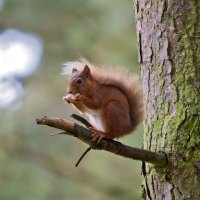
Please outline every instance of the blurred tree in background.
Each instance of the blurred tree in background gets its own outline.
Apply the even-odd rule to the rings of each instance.
[[[100,65],[122,65],[128,67],[131,71],[139,73],[139,69],[137,61],[136,39],[134,27],[134,16],[132,0],[125,1],[117,0],[101,0],[96,1],[90,0],[56,0],[5,0],[4,7],[0,13],[0,27],[2,32],[9,27],[37,34],[43,40],[44,50],[41,66],[35,74],[23,80],[25,94],[23,98],[21,107],[17,110],[9,109],[0,110],[0,200],[41,200],[70,199],[77,200],[91,199],[95,200],[106,199],[139,199],[140,193],[140,163],[124,159],[104,152],[96,151],[90,152],[77,169],[73,166],[86,147],[85,145],[75,139],[63,136],[53,137],[48,136],[50,129],[39,127],[35,124],[35,118],[47,115],[67,118],[73,111],[70,106],[63,105],[62,97],[65,92],[66,78],[60,75],[62,62],[75,60],[81,56],[85,57],[90,61]],[[142,130],[138,129],[134,135],[128,136],[122,140],[129,145],[141,147]]]

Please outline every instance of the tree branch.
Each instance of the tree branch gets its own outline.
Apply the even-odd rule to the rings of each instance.
[[[88,128],[93,126],[87,121],[87,120],[80,116],[76,114],[72,114],[71,117],[77,120],[86,126]]]
[[[63,134],[72,136],[76,137],[89,145],[94,149],[109,151],[109,152],[128,158],[142,161],[157,165],[163,167],[167,165],[167,159],[166,154],[153,152],[142,149],[131,147],[123,144],[114,140],[108,139],[102,139],[100,143],[98,144],[92,141],[91,134],[92,136],[92,132],[86,128],[75,123],[60,118],[48,117],[44,116],[46,117],[44,117],[40,119],[36,119],[37,124],[40,125],[45,125],[63,130],[65,132],[59,132],[55,134]],[[86,119],[85,122],[87,121]]]

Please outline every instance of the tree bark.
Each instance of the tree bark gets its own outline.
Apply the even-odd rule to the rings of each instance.
[[[144,149],[158,152],[161,151],[167,152],[170,165],[164,168],[158,168],[150,164],[143,163],[142,167],[143,177],[143,193],[144,199],[183,200],[200,200],[200,0],[135,0],[135,7],[137,34],[138,38],[139,58],[141,66],[145,106],[146,113],[144,125]]]

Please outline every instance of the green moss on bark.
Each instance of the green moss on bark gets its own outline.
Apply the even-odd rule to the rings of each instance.
[[[195,199],[199,199],[200,195],[200,121],[199,117],[200,113],[200,33],[200,1],[196,0],[189,1],[183,0],[164,0],[160,1],[142,0],[136,0],[136,19],[139,48],[141,60],[141,66],[143,81],[143,85],[146,113],[144,132],[144,148],[155,151],[164,151],[168,153],[170,163],[168,167],[161,169],[151,165],[145,164],[143,168],[144,179],[143,184],[145,199]]]

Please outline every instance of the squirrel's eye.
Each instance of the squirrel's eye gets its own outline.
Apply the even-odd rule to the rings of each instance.
[[[83,79],[81,78],[77,78],[77,84],[79,85],[83,84]]]

